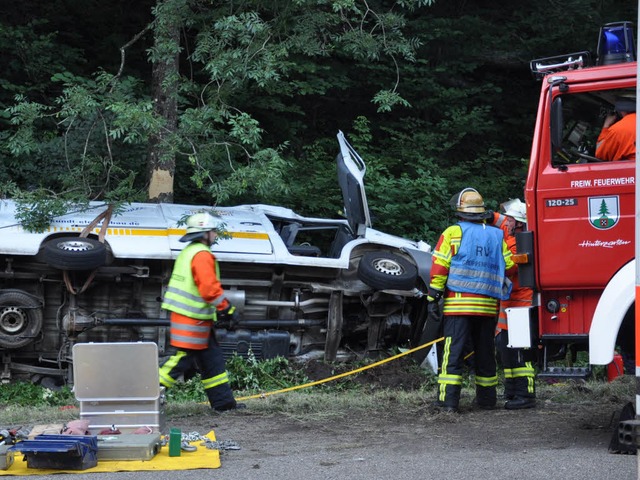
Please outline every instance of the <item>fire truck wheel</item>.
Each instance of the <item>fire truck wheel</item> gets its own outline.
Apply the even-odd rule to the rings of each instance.
[[[58,269],[74,271],[89,270],[99,267],[105,264],[107,251],[104,244],[96,240],[88,238],[72,237],[63,237],[46,242],[43,246],[43,258],[46,263]]]
[[[408,260],[396,254],[382,251],[368,252],[363,255],[358,267],[358,276],[361,281],[370,286],[376,289],[382,290],[386,289],[405,290],[410,290],[415,287],[417,278],[417,268]]]
[[[11,349],[21,348],[34,341],[41,331],[43,321],[42,306],[39,300],[25,292],[18,290],[0,290],[0,347]]]

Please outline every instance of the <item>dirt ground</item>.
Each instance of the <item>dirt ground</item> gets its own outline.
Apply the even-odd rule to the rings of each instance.
[[[342,412],[312,411],[304,413],[260,412],[255,400],[249,401],[246,410],[207,417],[208,424],[216,433],[218,440],[234,440],[241,450],[222,452],[222,463],[225,471],[257,478],[252,472],[263,478],[396,478],[395,471],[402,478],[475,478],[637,479],[637,460],[635,454],[609,454],[610,442],[624,404],[631,400],[635,377],[620,378],[617,384],[595,386],[582,382],[539,382],[537,409],[507,412],[500,401],[497,410],[487,411],[474,409],[468,390],[463,393],[460,414],[437,413],[431,407],[435,390],[418,405],[386,405],[372,411],[345,408]],[[381,388],[401,390],[418,390],[424,382],[424,376],[400,363],[386,365],[360,374],[357,381],[366,385],[369,393]],[[321,363],[310,363],[307,369],[308,378],[318,380],[339,372]],[[202,419],[175,419],[183,428],[203,430]]]

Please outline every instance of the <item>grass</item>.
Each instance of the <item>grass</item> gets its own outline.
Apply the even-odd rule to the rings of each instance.
[[[293,417],[312,416],[341,417],[348,411],[383,413],[392,410],[396,412],[416,412],[428,406],[435,398],[436,390],[435,375],[420,369],[420,384],[414,389],[385,388],[378,385],[359,382],[352,377],[314,387],[248,400],[252,415],[284,414]],[[29,425],[44,423],[60,423],[79,418],[78,404],[69,388],[65,388],[55,392],[30,383],[2,385],[0,389],[0,415],[2,426]],[[628,375],[620,377],[609,383],[598,374],[591,379],[583,381],[570,380],[551,382],[540,379],[536,382],[538,401],[550,404],[570,404],[579,405],[600,404],[621,405],[635,399],[636,377]],[[233,385],[243,385],[234,391],[237,398],[253,395],[257,392],[269,392],[309,382],[304,370],[281,359],[264,362],[229,362]],[[196,377],[168,391],[166,397],[166,415],[168,419],[179,419],[212,414],[198,378]],[[465,380],[462,395],[462,406],[471,401],[475,395],[473,383]],[[417,375],[414,367],[408,366],[412,375]],[[337,373],[335,369],[329,368],[330,372]]]

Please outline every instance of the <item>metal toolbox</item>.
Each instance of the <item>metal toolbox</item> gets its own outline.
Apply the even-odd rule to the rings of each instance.
[[[41,435],[31,440],[23,440],[10,448],[24,454],[27,464],[27,468],[44,469],[83,470],[97,466],[97,438],[93,436],[67,435]]]
[[[98,461],[109,460],[150,460],[162,449],[161,437],[158,432],[157,434],[131,434],[109,435],[98,435]]]
[[[8,470],[14,462],[14,451],[8,449],[12,447],[8,445],[0,445],[0,470]]]
[[[90,432],[96,434],[107,428],[114,426],[124,433],[128,433],[145,426],[152,428],[156,432],[161,432],[164,428],[164,388],[159,386],[159,376],[157,344],[149,342],[129,342],[125,343],[80,343],[73,346],[74,370],[74,394],[80,405],[80,418],[88,420]]]

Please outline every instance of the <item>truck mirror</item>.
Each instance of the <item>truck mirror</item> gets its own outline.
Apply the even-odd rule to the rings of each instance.
[[[556,152],[562,148],[563,131],[564,127],[562,104],[562,99],[559,95],[553,102],[551,106],[550,125],[550,135],[553,151]]]

